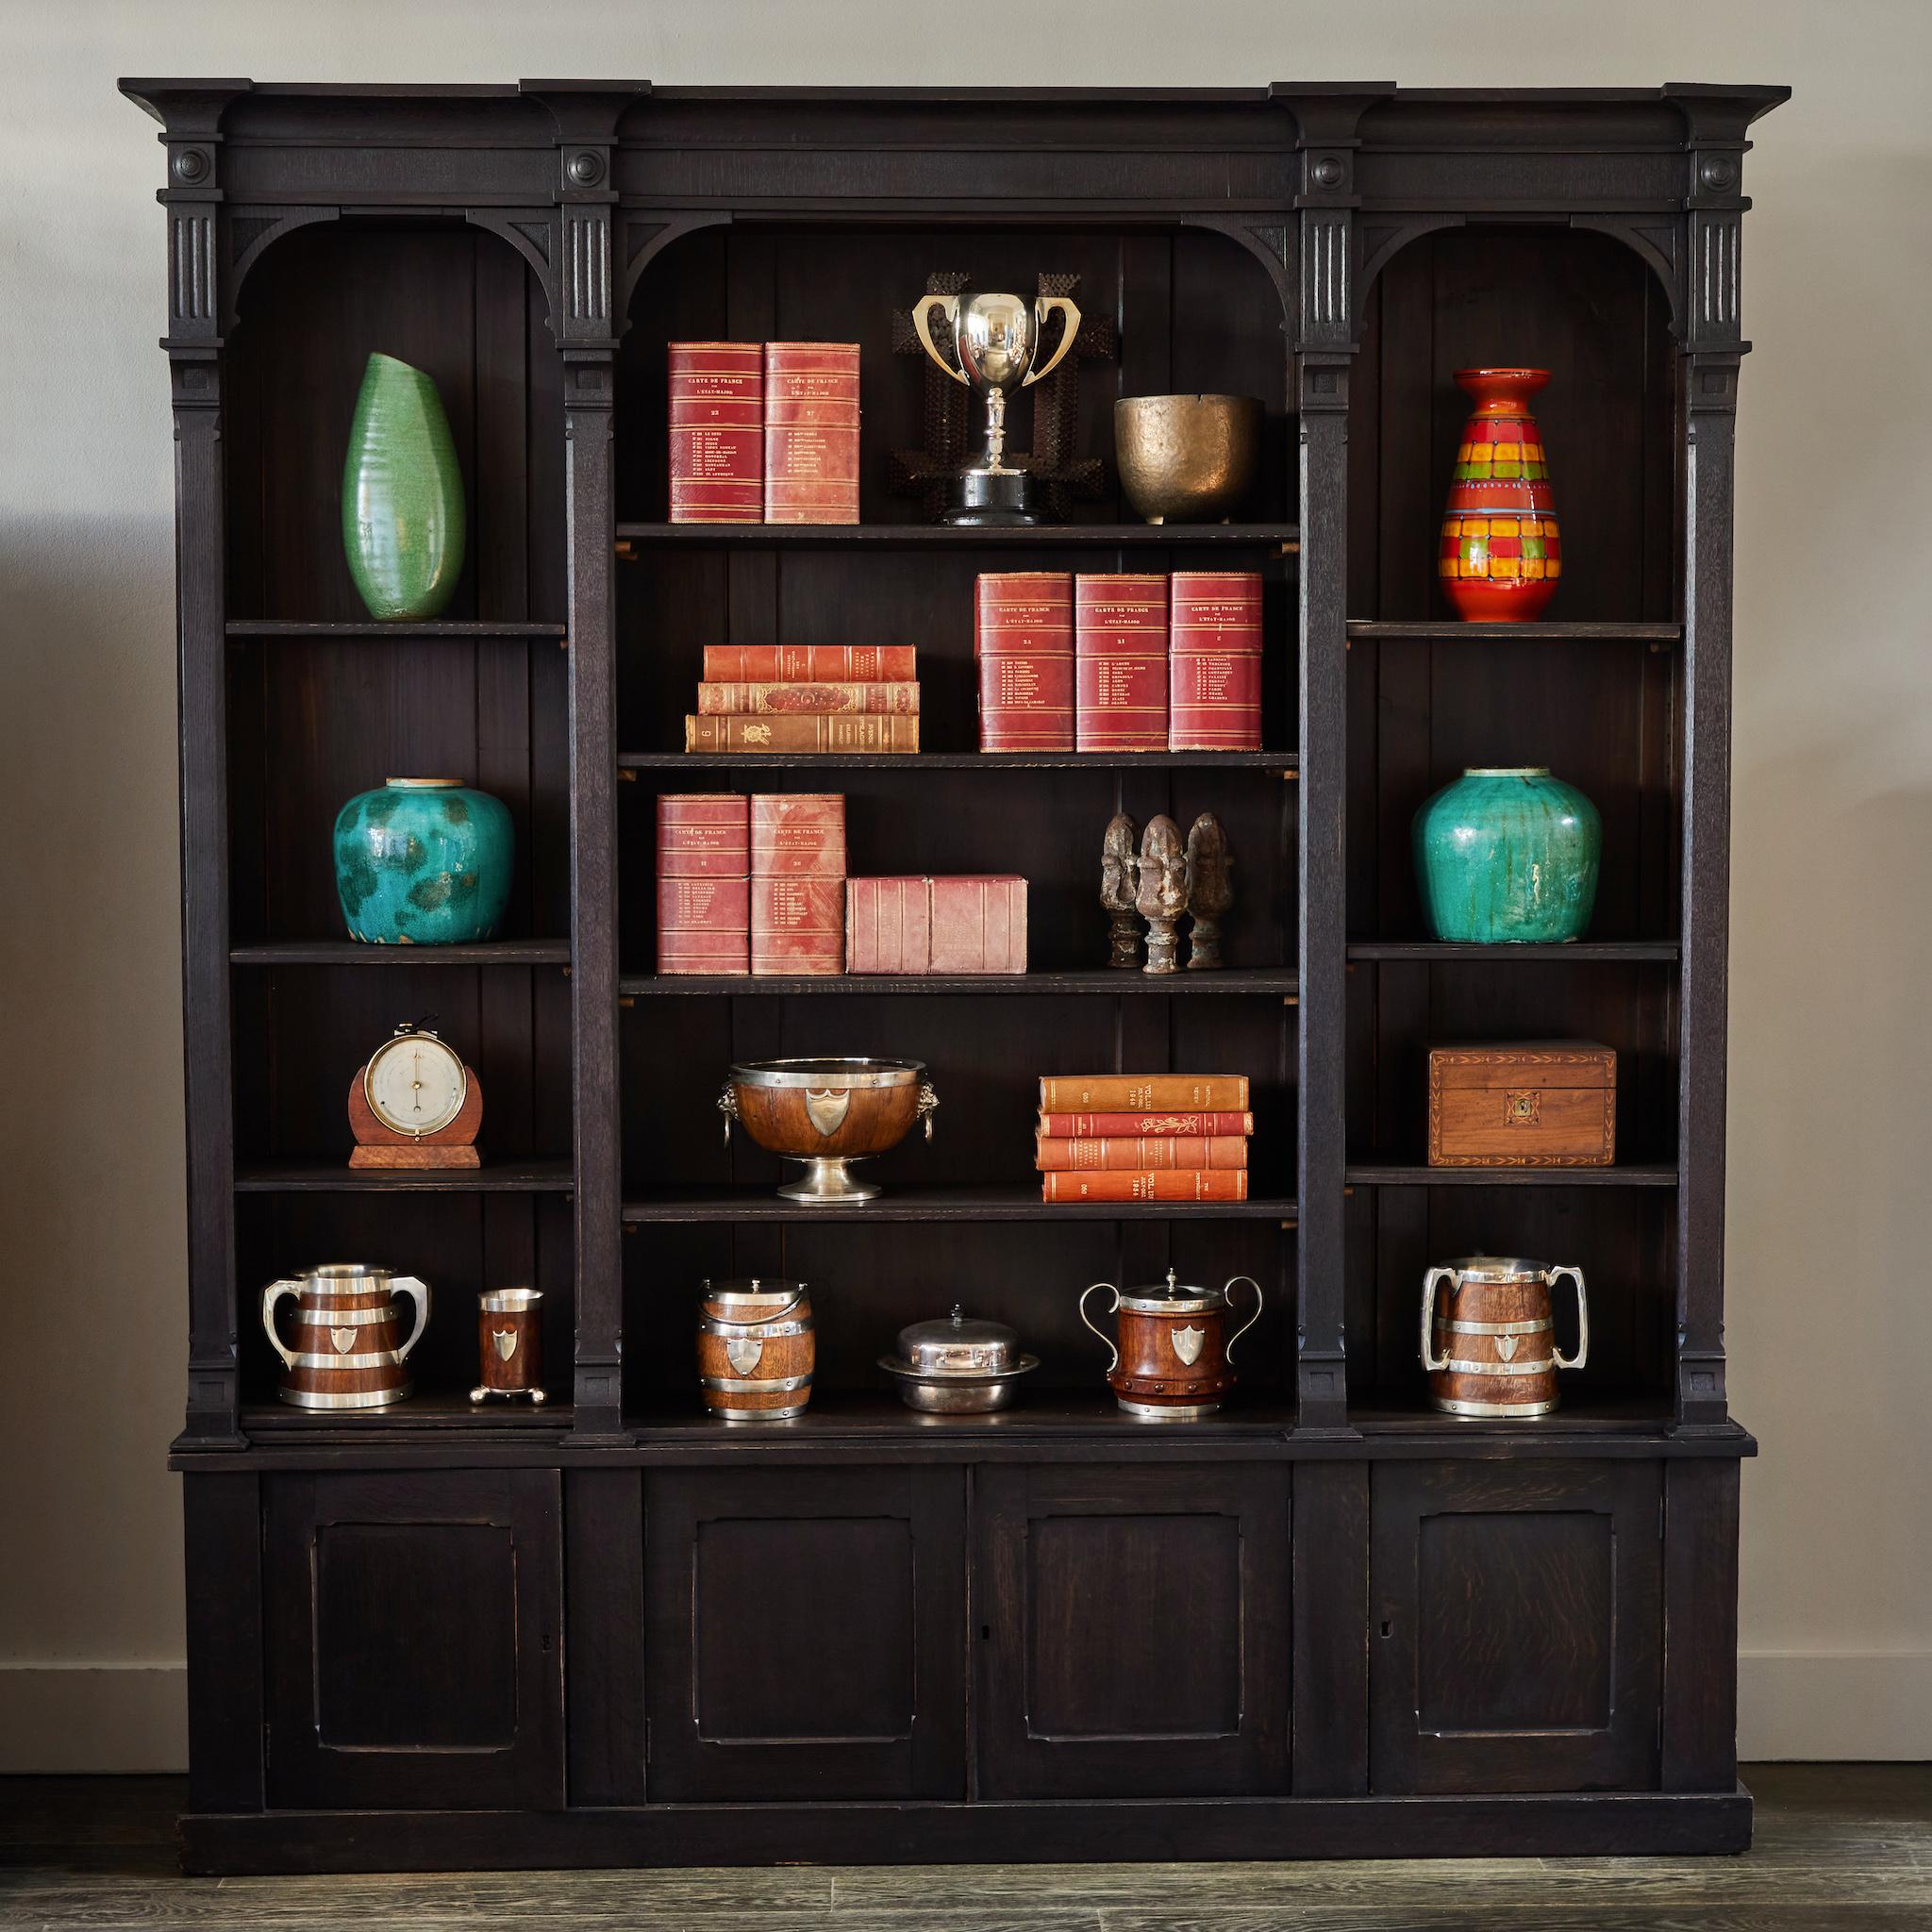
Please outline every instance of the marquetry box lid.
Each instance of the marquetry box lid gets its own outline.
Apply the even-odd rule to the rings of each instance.
[[[1584,1040],[1437,1045],[1428,1056],[1428,1163],[1433,1166],[1502,1167],[1608,1166],[1615,1158],[1616,1057],[1613,1049]]]

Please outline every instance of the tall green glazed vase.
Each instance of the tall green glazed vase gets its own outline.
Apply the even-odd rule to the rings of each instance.
[[[352,576],[371,614],[385,621],[433,618],[447,607],[461,571],[465,547],[465,506],[462,480],[449,425],[434,382],[425,372],[381,353],[370,356],[352,421],[343,475],[341,513],[345,554]]]
[[[1560,942],[1579,939],[1588,927],[1597,889],[1602,824],[1596,808],[1579,790],[1551,776],[1548,768],[1473,768],[1427,800],[1415,816],[1413,830],[1415,862],[1424,913],[1435,939],[1462,943]]]
[[[341,906],[351,939],[369,943],[436,945],[491,941],[496,934],[507,911],[514,862],[514,829],[508,810],[497,798],[449,778],[389,778],[381,789],[358,794],[342,806],[334,829],[333,851]]]

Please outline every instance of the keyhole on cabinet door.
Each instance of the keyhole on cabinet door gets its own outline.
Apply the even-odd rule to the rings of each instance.
[[[1380,1628],[1382,1638],[1386,1640],[1391,1636],[1392,1624],[1391,1620],[1383,1620]]]
[[[982,1641],[990,1641],[991,1633],[990,1625],[983,1624],[981,1632]]]

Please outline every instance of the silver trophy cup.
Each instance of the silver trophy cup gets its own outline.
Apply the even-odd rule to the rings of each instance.
[[[945,374],[985,396],[986,441],[977,459],[955,477],[944,522],[956,525],[1030,525],[1039,521],[1033,507],[1030,476],[1005,462],[1006,416],[1008,394],[1047,375],[1071,348],[1081,321],[1078,308],[1065,296],[1040,296],[1030,304],[1015,294],[991,293],[965,296],[927,294],[915,304],[911,315],[922,344]],[[929,314],[937,307],[951,324],[958,366],[941,355],[930,331]],[[1058,309],[1063,325],[1058,343],[1044,362],[1034,367],[1048,319]]]

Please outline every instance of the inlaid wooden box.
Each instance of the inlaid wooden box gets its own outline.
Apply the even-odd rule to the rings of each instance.
[[[1428,1055],[1428,1163],[1433,1166],[1504,1167],[1611,1166],[1615,1159],[1616,1056],[1612,1049],[1591,1041],[1559,1041],[1431,1047]]]

